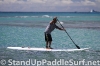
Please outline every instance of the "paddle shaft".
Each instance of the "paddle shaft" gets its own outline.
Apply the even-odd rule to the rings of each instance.
[[[57,20],[62,27],[65,31],[66,33],[75,45],[79,50],[81,48],[77,45],[75,43],[72,39],[68,33],[59,21],[58,18]]]

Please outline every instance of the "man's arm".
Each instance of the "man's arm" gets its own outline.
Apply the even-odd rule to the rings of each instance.
[[[62,28],[61,28],[56,25],[56,28],[60,30],[66,30]]]

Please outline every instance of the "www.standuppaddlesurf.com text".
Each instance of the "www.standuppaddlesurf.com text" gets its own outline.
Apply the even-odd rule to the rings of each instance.
[[[8,59],[8,60],[3,59],[1,60],[0,61],[0,65],[7,65],[11,66],[9,65],[13,66],[12,65],[16,66],[21,65],[25,65],[29,66],[27,65],[37,66],[41,66],[45,65],[54,66],[55,65],[56,66],[60,65],[58,66],[67,65],[65,66],[70,65],[85,65],[83,66],[88,65],[100,66],[100,60],[98,60],[90,61],[92,60],[88,61],[84,59],[80,60],[68,59],[70,60],[60,59],[55,59],[51,61],[52,60],[42,59],[41,60],[35,59],[21,60]]]

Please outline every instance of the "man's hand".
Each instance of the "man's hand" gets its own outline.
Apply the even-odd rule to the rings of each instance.
[[[61,30],[66,31],[64,28],[61,28]]]

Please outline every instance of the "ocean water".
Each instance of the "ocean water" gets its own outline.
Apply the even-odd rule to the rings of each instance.
[[[82,12],[78,13],[70,12],[0,12],[0,65],[3,66],[100,66],[100,13],[96,13]],[[41,47],[45,48],[44,31],[46,27],[49,23],[56,15],[61,23],[62,21],[63,25],[75,43],[82,48],[91,48],[87,51],[83,51],[67,52],[49,52],[43,51],[45,52],[35,51],[26,51],[10,50],[6,48],[10,46],[17,47]],[[77,49],[68,36],[64,31],[62,31],[55,29],[52,33],[53,40],[52,45],[53,48],[62,49]],[[20,61],[25,61],[26,63],[21,64]],[[35,59],[37,62],[37,64],[35,64]],[[59,23],[56,24],[60,27]],[[44,64],[41,62],[46,61]],[[56,63],[55,64],[52,62],[56,61]],[[85,61],[85,64],[83,63],[82,62],[83,61]],[[32,62],[29,63],[30,59]],[[80,60],[81,62],[81,63],[78,63]],[[90,61],[91,61],[91,63],[87,63]],[[33,62],[34,64],[32,65],[31,63]],[[53,63],[50,63],[51,62]]]

